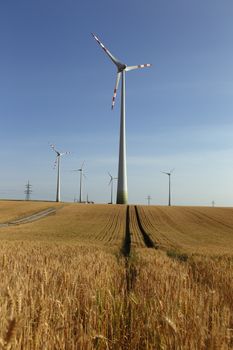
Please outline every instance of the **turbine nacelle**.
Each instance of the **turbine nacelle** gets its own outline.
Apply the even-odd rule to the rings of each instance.
[[[120,73],[124,71],[127,67],[126,64],[119,63],[117,64],[118,72],[119,73]]]

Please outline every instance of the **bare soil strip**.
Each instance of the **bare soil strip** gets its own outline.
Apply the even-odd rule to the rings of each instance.
[[[50,208],[33,214],[29,216],[12,221],[6,223],[0,224],[0,228],[3,227],[15,225],[18,225],[32,222],[40,219],[46,216],[51,215],[56,213],[57,209],[55,208]]]

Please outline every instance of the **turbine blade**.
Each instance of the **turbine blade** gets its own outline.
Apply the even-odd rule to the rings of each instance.
[[[56,168],[58,156],[57,156],[54,163],[53,168],[54,170]]]
[[[67,155],[71,153],[69,152],[64,152],[59,154],[61,155],[59,156]]]
[[[170,175],[175,169],[174,167],[171,171],[170,169]]]
[[[53,150],[54,151],[58,154],[57,155],[61,154],[55,149],[55,145],[54,144],[50,144],[50,146]]]
[[[85,161],[86,160],[84,160],[81,166],[80,171],[82,171]]]
[[[103,44],[99,39],[94,33],[91,33],[92,35],[101,47],[109,57],[116,66],[118,67],[119,63],[120,63],[118,59],[114,57],[111,53]]]
[[[117,93],[118,85],[119,87],[119,82],[121,77],[121,73],[119,71],[117,74],[116,82],[113,95],[112,100],[112,108],[111,106],[112,110],[114,107]]]
[[[108,175],[110,176],[111,179],[112,177],[112,176],[108,171]]]
[[[151,67],[153,65],[151,64],[141,64],[143,65],[131,66],[127,66],[125,69],[125,71],[129,71],[141,68]]]
[[[113,180],[113,178],[111,178],[108,185],[110,185]]]

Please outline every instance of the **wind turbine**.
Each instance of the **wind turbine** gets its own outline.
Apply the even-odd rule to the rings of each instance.
[[[57,185],[56,198],[56,202],[60,202],[60,158],[64,155],[70,154],[70,152],[64,152],[62,153],[58,151],[55,149],[55,145],[52,144],[50,145],[53,150],[57,155],[55,160],[54,167],[55,168],[57,164]]]
[[[148,205],[150,205],[151,197],[149,194],[147,197]]]
[[[113,95],[112,102],[112,109],[114,108],[117,92],[118,86],[121,78],[122,78],[121,87],[121,108],[120,131],[119,153],[118,174],[117,197],[117,204],[127,204],[128,200],[127,179],[126,156],[126,148],[125,125],[125,72],[126,72],[140,68],[150,67],[152,64],[145,64],[133,66],[127,66],[126,64],[122,63],[116,58],[112,55],[110,51],[102,44],[96,35],[92,33],[94,38],[102,48],[108,56],[117,67],[117,76]]]
[[[73,170],[73,171],[78,172],[80,172],[80,188],[79,199],[79,203],[83,202],[82,201],[82,178],[84,177],[86,178],[85,174],[83,173],[83,169],[85,161],[84,160],[81,166],[81,168]]]
[[[161,172],[163,173],[167,175],[168,175],[169,179],[169,195],[168,202],[168,206],[171,206],[171,179],[170,179],[172,172],[173,174],[174,169],[173,169],[171,170],[169,171],[171,172]]]
[[[117,177],[113,177],[108,171],[108,175],[110,176],[109,186],[111,183],[111,200],[110,204],[113,204],[113,181],[117,179]]]

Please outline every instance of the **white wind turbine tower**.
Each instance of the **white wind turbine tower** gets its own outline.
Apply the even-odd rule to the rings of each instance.
[[[108,56],[117,67],[117,75],[112,102],[112,109],[113,109],[115,102],[118,87],[120,79],[122,77],[121,88],[121,109],[120,132],[119,156],[118,171],[118,175],[117,198],[117,204],[127,204],[128,200],[127,179],[126,156],[126,148],[125,125],[125,72],[140,68],[150,67],[152,64],[147,64],[132,66],[127,66],[126,64],[122,63],[110,53],[110,52],[100,41],[96,35],[92,33],[92,35]]]
[[[168,175],[169,179],[169,195],[168,202],[168,206],[171,206],[171,178],[170,180],[172,172],[176,169],[172,169],[172,170],[169,171],[171,172],[161,172],[163,173],[167,175]]]
[[[53,150],[57,155],[55,160],[54,167],[55,168],[57,164],[57,185],[56,198],[56,202],[60,202],[60,159],[63,155],[70,154],[70,152],[64,152],[62,153],[58,151],[55,149],[55,145],[52,144],[50,145]]]
[[[109,186],[111,183],[111,200],[110,204],[113,204],[113,183],[115,179],[116,181],[117,177],[113,177],[108,171],[108,175],[110,176]]]
[[[85,174],[83,173],[83,169],[85,161],[84,160],[81,166],[81,168],[73,170],[73,171],[78,172],[80,172],[80,186],[79,199],[79,203],[83,202],[82,201],[82,178],[84,177],[86,178]]]

